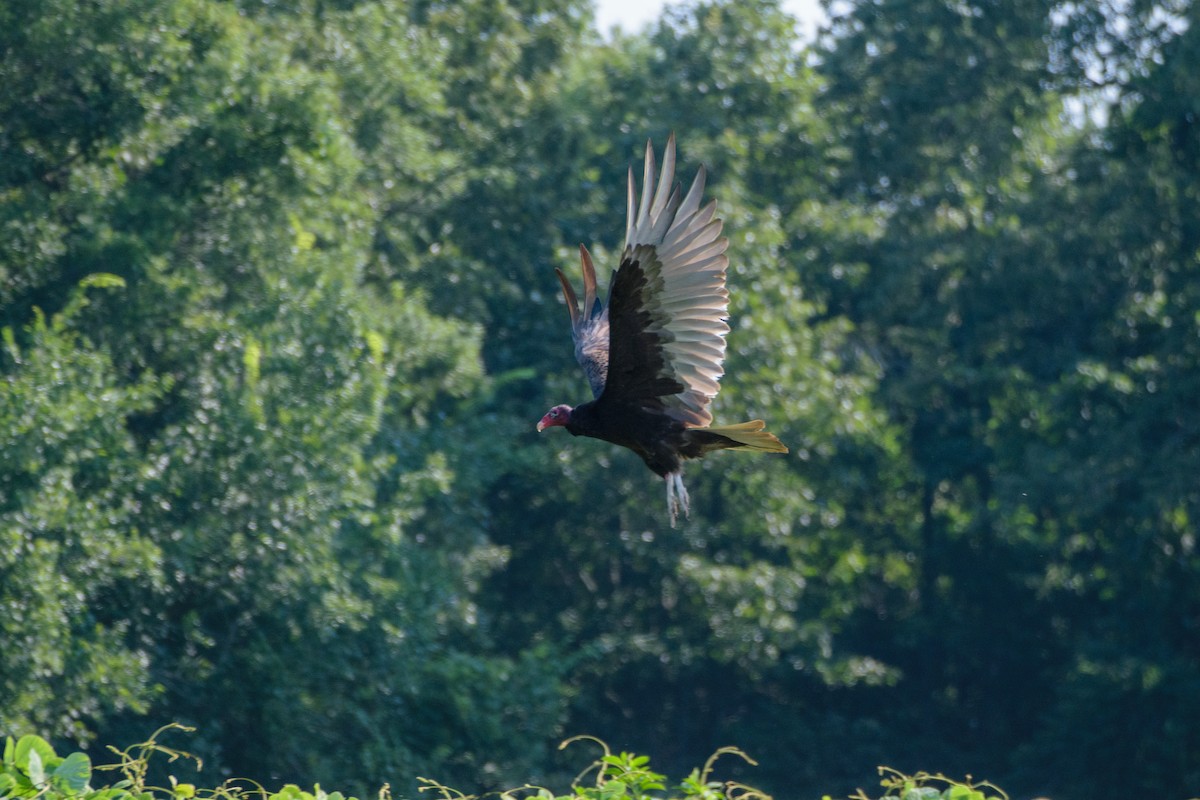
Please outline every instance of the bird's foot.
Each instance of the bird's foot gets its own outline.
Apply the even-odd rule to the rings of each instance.
[[[671,527],[674,529],[679,510],[681,510],[686,518],[690,515],[690,498],[682,480],[682,471],[676,471],[666,475],[668,509]]]

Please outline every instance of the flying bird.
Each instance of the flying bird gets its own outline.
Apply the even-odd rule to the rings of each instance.
[[[709,405],[718,392],[728,332],[727,245],[714,200],[701,207],[706,174],[702,165],[685,197],[674,177],[676,150],[674,133],[665,147],[661,176],[657,179],[653,145],[647,142],[641,199],[636,194],[633,169],[629,170],[625,244],[619,266],[611,280],[607,304],[598,297],[595,269],[588,249],[580,245],[583,279],[583,305],[561,270],[556,270],[570,315],[576,357],[586,374],[594,399],[577,406],[555,405],[537,423],[537,431],[560,425],[574,435],[601,439],[634,450],[651,470],[666,480],[668,512],[673,527],[679,511],[689,514],[689,497],[682,480],[682,463],[721,448],[783,454],[788,450],[759,420],[713,427]]]

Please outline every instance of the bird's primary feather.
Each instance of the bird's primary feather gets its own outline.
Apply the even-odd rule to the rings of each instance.
[[[561,270],[556,270],[572,322],[572,334],[575,345],[575,357],[584,370],[595,398],[599,397],[604,388],[607,376],[609,356],[609,333],[608,310],[600,302],[596,293],[596,278],[592,259],[586,248],[581,245],[580,249],[584,284],[584,305],[581,311],[573,288]]]

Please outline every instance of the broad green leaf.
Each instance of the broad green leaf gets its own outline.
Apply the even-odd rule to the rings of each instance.
[[[312,800],[312,796],[300,789],[298,785],[292,784],[287,784],[278,791],[270,796],[270,800]]]
[[[67,793],[74,794],[82,793],[88,785],[91,775],[91,765],[90,758],[82,752],[75,752],[70,754],[54,769],[51,777],[55,784],[65,789]]]
[[[21,737],[16,744],[14,754],[14,761],[15,765],[28,771],[29,760],[32,755],[37,754],[39,768],[47,761],[55,757],[55,753],[51,745],[39,736],[30,734]]]
[[[37,750],[29,750],[27,757],[27,761],[26,772],[35,787],[40,787],[45,783],[46,779],[42,758],[39,754]]]
[[[605,782],[600,788],[602,796],[606,798],[618,797],[622,796],[626,793],[627,787],[624,781],[614,779]]]

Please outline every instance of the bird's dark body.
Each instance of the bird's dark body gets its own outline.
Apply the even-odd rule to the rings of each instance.
[[[689,428],[665,413],[639,403],[607,400],[602,396],[596,400],[585,403],[573,409],[566,427],[570,434],[600,439],[628,448],[638,454],[650,469],[660,476],[679,471],[684,459],[697,458],[712,450],[738,446],[738,443],[724,436],[701,429]]]

